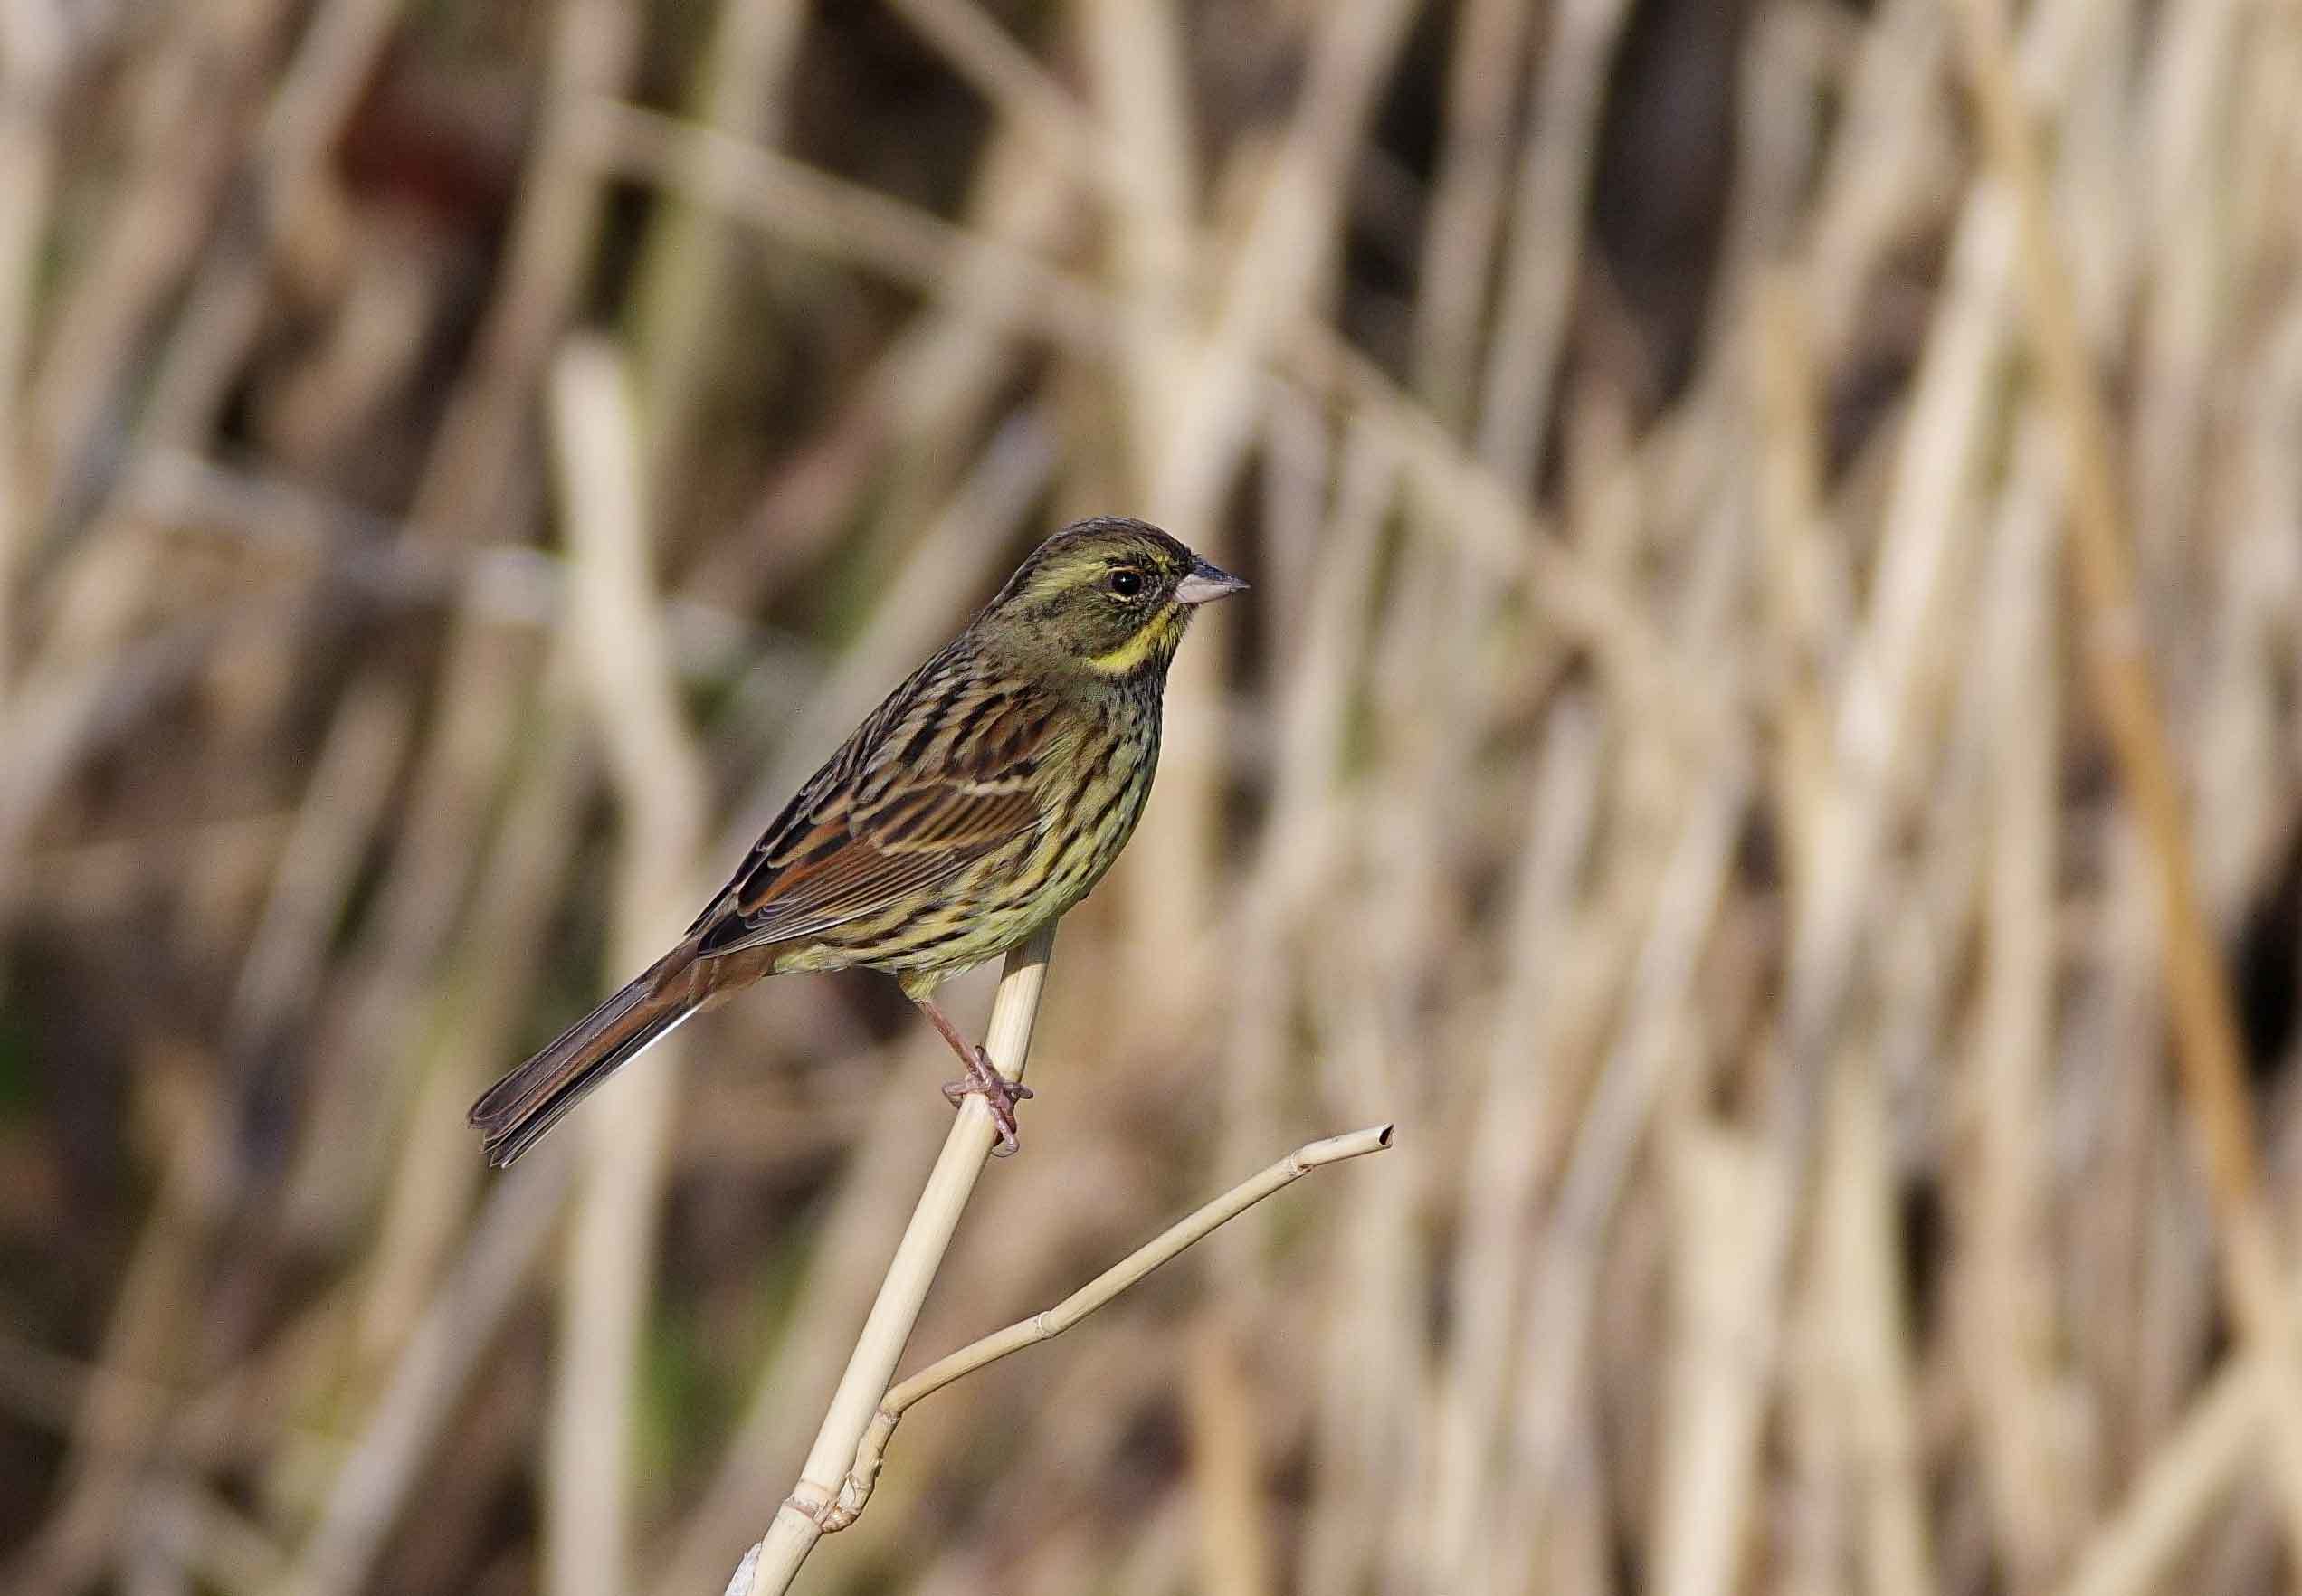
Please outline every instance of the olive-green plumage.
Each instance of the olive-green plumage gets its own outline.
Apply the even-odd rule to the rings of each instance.
[[[1013,1148],[1012,1099],[931,1000],[941,980],[1013,947],[1087,896],[1126,845],[1144,806],[1156,765],[1165,677],[1195,607],[1245,585],[1142,521],[1104,518],[1075,524],[1042,544],[962,633],[899,687],[796,794],[675,949],[486,1093],[471,1109],[491,1163],[508,1165],[606,1076],[695,1012],[771,974],[866,967],[891,972],[969,1065],[969,1088],[991,1097],[1006,1151]]]

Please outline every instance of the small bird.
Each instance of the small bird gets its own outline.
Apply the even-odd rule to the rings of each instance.
[[[981,1094],[993,1110],[1002,1157],[1016,1149],[1015,1102],[1032,1092],[1004,1079],[932,1000],[943,980],[1016,946],[1083,899],[1129,841],[1152,784],[1160,741],[1162,698],[1168,669],[1196,607],[1247,586],[1150,524],[1107,517],[1075,523],[1042,544],[963,632],[896,689],[799,791],[672,950],[481,1096],[470,1113],[492,1165],[509,1166],[608,1075],[690,1017],[768,975],[863,967],[889,972],[963,1060],[966,1074],[943,1089],[955,1105]]]

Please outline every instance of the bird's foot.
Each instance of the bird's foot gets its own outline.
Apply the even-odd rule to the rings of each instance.
[[[1015,1113],[1016,1103],[1035,1096],[1032,1089],[1000,1074],[983,1048],[977,1045],[969,1059],[966,1075],[961,1079],[943,1084],[942,1092],[956,1110],[969,1096],[981,1096],[988,1106],[999,1139],[991,1154],[996,1157],[1011,1157],[1019,1148],[1019,1128]]]

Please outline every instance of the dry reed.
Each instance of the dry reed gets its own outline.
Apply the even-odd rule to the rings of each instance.
[[[908,1344],[938,1354],[1062,1294],[1222,1180],[1330,1125],[1400,1121],[1380,1174],[1264,1209],[1102,1308],[1086,1335],[977,1370],[908,1413],[867,1511],[807,1563],[817,1590],[1731,1596],[1744,1591],[2238,1596],[2291,1586],[2302,1544],[2295,1252],[2302,918],[2302,14],[2205,0],[1091,1],[410,7],[381,0],[180,0],[158,9],[0,0],[0,1587],[10,1591],[715,1590],[788,1494],[836,1499],[906,1340],[887,1326],[808,1456],[946,1122],[935,1040],[878,981],[776,982],[693,1026],[506,1180],[486,1174],[461,1116],[474,1090],[653,947],[817,759],[1056,522],[1094,509],[1159,518],[1257,584],[1191,639],[1146,833],[1064,934],[1039,1012],[1025,1154],[985,1175],[933,1278],[908,1277]]]

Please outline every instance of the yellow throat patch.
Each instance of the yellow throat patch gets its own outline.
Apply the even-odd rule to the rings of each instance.
[[[1089,658],[1088,664],[1098,672],[1111,676],[1124,676],[1133,672],[1156,652],[1166,647],[1179,636],[1184,619],[1172,603],[1152,618],[1119,647],[1105,654]]]

